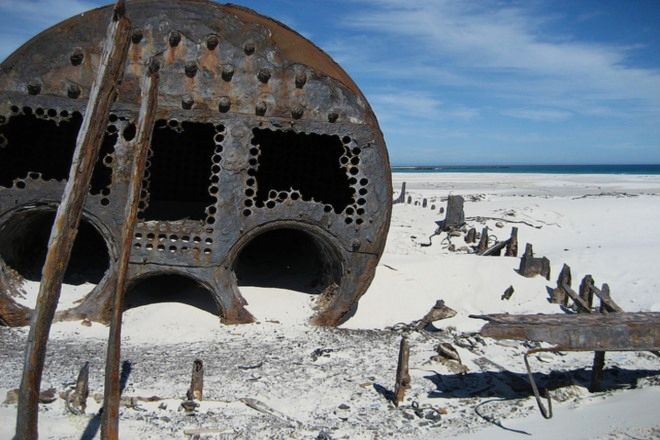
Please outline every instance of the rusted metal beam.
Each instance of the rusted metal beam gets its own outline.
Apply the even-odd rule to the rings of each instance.
[[[17,412],[16,440],[33,440],[38,438],[38,400],[49,332],[59,298],[64,275],[68,264],[82,214],[83,206],[108,120],[110,108],[116,96],[118,84],[125,66],[130,38],[130,21],[124,16],[124,1],[117,1],[109,27],[99,70],[91,90],[88,104],[77,139],[73,160],[63,198],[58,208],[51,234],[35,310],[32,316],[26,351]]]
[[[116,289],[114,297],[106,360],[104,403],[104,409],[102,423],[102,439],[109,440],[118,440],[118,419],[120,399],[120,383],[121,329],[128,270],[133,236],[137,218],[141,188],[154,126],[158,101],[159,63],[152,59],[142,82],[141,93],[141,104],[137,127],[137,134],[133,144],[134,157],[125,213],[125,222],[122,229],[120,257],[117,266],[117,278]]]
[[[556,345],[556,349],[562,351],[648,351],[660,349],[660,312],[647,312],[627,313],[610,314],[575,314],[571,315],[561,314],[517,315],[500,314],[488,315],[471,315],[471,317],[489,321],[480,331],[482,336],[498,339],[513,339],[545,342]]]

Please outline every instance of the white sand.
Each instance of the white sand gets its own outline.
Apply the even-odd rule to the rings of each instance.
[[[567,262],[573,271],[573,286],[577,286],[584,275],[591,274],[598,284],[609,283],[614,300],[627,311],[660,311],[660,272],[658,263],[660,244],[660,176],[461,174],[405,174],[394,174],[395,196],[404,180],[415,202],[427,198],[436,210],[412,205],[395,205],[386,250],[377,269],[375,280],[360,302],[357,313],[341,327],[349,329],[379,329],[420,319],[439,298],[459,313],[455,318],[436,323],[440,327],[454,326],[457,332],[477,331],[484,322],[468,318],[469,314],[508,313],[561,313],[559,306],[549,303],[546,287],[553,287],[561,266]],[[218,318],[193,307],[174,303],[155,304],[128,310],[124,317],[124,341],[148,348],[160,344],[188,344],[196,342],[215,342],[223,346],[240,347],[243,341],[265,341],[273,351],[280,340],[318,336],[303,323],[311,313],[310,295],[276,289],[242,288],[249,310],[262,324],[226,327],[218,324]],[[498,403],[494,415],[508,428],[529,432],[535,438],[624,438],[628,429],[635,438],[652,438],[660,432],[660,391],[650,381],[639,390],[591,395],[582,387],[570,387],[561,393],[574,396],[556,404],[556,417],[548,423],[533,411],[533,400],[524,399],[519,417],[515,417],[516,406],[512,403]],[[507,239],[512,226],[519,227],[520,253],[527,242],[533,243],[536,255],[550,258],[552,269],[551,281],[539,277],[528,279],[516,274],[519,258],[485,257],[448,250],[444,235],[434,238],[431,247],[421,247],[436,228],[435,222],[443,218],[438,211],[448,193],[466,196],[465,210],[467,218],[481,216],[530,223],[538,228],[519,223],[505,223],[503,228],[496,227],[497,220],[467,222],[479,230],[485,225],[500,239]],[[264,388],[260,397],[279,412],[305,417],[348,399],[342,387],[328,388],[325,372],[320,370],[308,378],[309,385],[291,395],[272,395],[273,384]],[[469,400],[443,399],[452,413],[443,424],[450,433],[471,432],[466,438],[508,439],[517,434],[482,422],[471,426],[472,407],[489,399],[481,397]],[[421,403],[437,405],[437,399],[429,398],[428,374],[449,373],[444,366],[429,364],[431,342],[419,338],[413,341],[412,373],[414,386],[409,393]],[[483,355],[506,368],[522,373],[521,343],[507,341],[482,347]],[[534,364],[537,371],[590,368],[591,353],[562,355],[550,355]],[[84,337],[102,340],[107,337],[107,327],[97,324],[86,328],[75,322],[54,324],[52,335],[57,339]],[[630,369],[660,369],[657,359],[613,352],[607,356],[608,364]],[[57,426],[53,438],[79,438],[80,427],[65,425],[59,410],[41,415],[44,426]],[[0,437],[9,438],[14,415],[12,406],[0,408],[0,426]],[[374,433],[358,426],[334,432],[332,438],[376,438]],[[444,429],[414,431],[409,435],[389,435],[384,427],[378,438],[414,438],[420,435],[429,438],[442,438]],[[126,437],[159,438],[144,435],[146,427],[132,418],[122,425]],[[370,387],[350,405],[379,405],[384,399]],[[458,351],[469,371],[481,371],[474,361],[481,355],[459,347]],[[392,357],[374,358],[385,376],[393,374]],[[516,290],[511,299],[503,302],[499,297],[510,284]],[[167,395],[168,383],[162,383],[162,388],[149,391]],[[62,298],[78,298],[78,291],[66,291]],[[465,245],[461,237],[451,239],[458,249]],[[335,361],[351,354],[343,353],[330,358]],[[281,358],[288,353],[269,352]],[[387,417],[387,411],[372,417]],[[182,438],[179,432],[171,438]]]

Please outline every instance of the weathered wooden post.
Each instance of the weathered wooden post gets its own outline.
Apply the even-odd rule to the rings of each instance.
[[[489,239],[488,232],[489,232],[487,227],[484,227],[481,233],[480,240],[477,247],[477,254],[481,254],[487,250],[489,245]]]
[[[447,206],[445,219],[441,222],[440,229],[444,231],[452,229],[458,228],[465,224],[464,203],[463,197],[459,195],[449,195],[447,201]]]
[[[564,264],[561,270],[557,280],[557,287],[553,290],[551,298],[551,302],[558,304],[567,305],[568,299],[568,295],[564,286],[571,287],[571,272],[570,267],[566,264]]]
[[[393,204],[400,204],[405,203],[406,197],[406,184],[405,180],[402,184],[401,191],[398,197],[393,202]]]
[[[521,258],[518,273],[523,276],[528,277],[533,277],[539,274],[549,280],[550,278],[550,261],[545,257],[539,257],[541,258],[534,257],[532,244],[528,243],[527,242],[524,254]]]
[[[91,90],[88,104],[77,139],[69,175],[62,200],[56,214],[50,237],[47,254],[42,273],[42,279],[27,341],[24,366],[17,409],[16,440],[33,440],[38,438],[38,400],[49,332],[60,295],[63,279],[81,218],[83,207],[108,121],[109,111],[117,92],[117,87],[124,70],[130,38],[130,21],[125,17],[125,1],[121,0],[116,3],[96,78]]]
[[[474,228],[470,228],[467,233],[465,237],[465,242],[469,244],[472,243],[474,243],[476,240],[476,229]]]
[[[159,78],[158,73],[159,65],[155,60],[151,60],[142,82],[140,111],[137,124],[137,134],[132,144],[134,155],[131,178],[129,185],[127,203],[125,211],[125,222],[122,229],[120,254],[117,266],[117,278],[107,350],[103,417],[102,422],[102,440],[118,440],[118,420],[120,397],[120,382],[121,332],[122,318],[129,260],[132,246],[131,245],[135,227],[140,199],[140,193],[156,115]]]
[[[517,257],[518,251],[518,227],[512,227],[510,239],[508,241],[505,251],[505,256],[510,256]]]

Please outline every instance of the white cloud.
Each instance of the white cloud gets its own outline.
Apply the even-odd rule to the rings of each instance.
[[[508,116],[540,122],[556,122],[565,120],[572,116],[572,113],[566,111],[551,109],[529,109],[521,108],[519,109],[512,109],[501,111],[501,114]]]
[[[660,71],[633,67],[626,63],[630,55],[640,47],[597,44],[578,41],[570,35],[559,34],[552,31],[552,23],[558,16],[544,16],[527,4],[501,7],[493,4],[439,0],[362,0],[365,9],[346,18],[345,24],[357,32],[376,34],[381,39],[366,56],[363,46],[344,47],[340,56],[356,67],[383,73],[390,78],[395,53],[380,50],[395,45],[409,48],[394,59],[394,65],[400,67],[398,75],[406,75],[429,87],[453,86],[468,85],[485,96],[498,97],[540,106],[549,100],[571,111],[561,115],[554,113],[537,114],[541,118],[559,118],[573,114],[596,115],[618,110],[623,102],[636,110],[656,112],[660,98]]]

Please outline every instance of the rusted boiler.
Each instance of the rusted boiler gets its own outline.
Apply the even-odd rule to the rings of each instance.
[[[56,319],[89,319],[107,322],[114,292],[115,266],[133,156],[131,148],[139,105],[140,81],[149,59],[156,57],[161,64],[157,119],[142,188],[138,222],[133,239],[126,304],[140,304],[139,294],[151,284],[151,301],[168,300],[161,293],[191,283],[208,292],[223,323],[242,323],[254,321],[238,288],[247,285],[289,288],[316,295],[312,323],[335,326],[348,317],[371,282],[385,243],[391,212],[391,181],[387,150],[374,113],[355,83],[327,54],[288,27],[245,8],[199,0],[133,0],[125,6],[133,26],[128,62],[105,135],[85,206],[84,215],[65,282],[78,286],[80,299],[57,311]],[[26,281],[38,282],[55,211],[63,192],[88,95],[99,62],[105,29],[113,9],[109,6],[75,16],[39,34],[6,59],[0,66],[0,324],[26,325],[32,311],[20,301]]]

